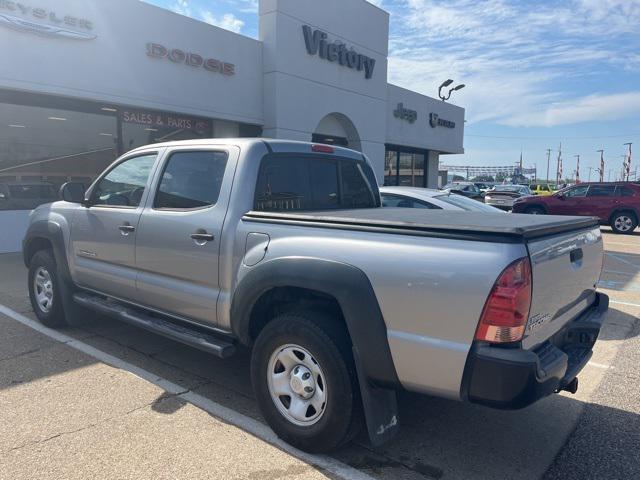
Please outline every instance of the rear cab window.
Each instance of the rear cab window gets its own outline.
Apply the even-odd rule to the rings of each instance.
[[[365,208],[374,208],[380,206],[377,184],[371,184],[375,176],[366,162],[340,157],[272,154],[263,158],[259,172],[254,201],[254,209],[260,211],[300,211]]]

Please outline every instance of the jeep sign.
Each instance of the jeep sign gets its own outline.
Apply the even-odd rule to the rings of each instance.
[[[397,109],[393,111],[394,117],[405,120],[412,124],[417,120],[417,111],[405,108],[403,103],[397,103]]]
[[[306,48],[309,55],[317,55],[321,58],[333,62],[337,62],[341,65],[359,71],[364,71],[366,79],[371,79],[373,74],[376,60],[365,55],[358,53],[353,47],[349,48],[344,44],[339,41],[329,42],[327,33],[317,29],[315,30],[305,24],[302,28]]]

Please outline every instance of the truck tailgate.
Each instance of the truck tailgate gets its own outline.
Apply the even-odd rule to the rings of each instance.
[[[531,310],[522,344],[525,349],[531,349],[548,339],[566,324],[577,316],[594,302],[596,286],[602,269],[603,253],[603,243],[599,226],[568,233],[564,233],[531,241],[527,244],[531,260],[533,281]]]

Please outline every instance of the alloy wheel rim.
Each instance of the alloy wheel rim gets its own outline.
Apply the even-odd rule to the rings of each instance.
[[[39,309],[44,313],[49,313],[52,308],[54,298],[53,291],[53,282],[50,274],[47,269],[43,267],[39,267],[35,273],[33,282],[35,298]]]
[[[625,215],[624,215],[617,217],[615,220],[615,224],[616,228],[620,231],[628,231],[632,226],[632,222],[631,218]]]
[[[327,387],[324,374],[320,365],[310,352],[301,346],[294,344],[286,344],[276,349],[271,356],[268,364],[267,377],[269,392],[274,403],[281,414],[290,422],[299,426],[310,426],[315,424],[323,417],[327,403]]]

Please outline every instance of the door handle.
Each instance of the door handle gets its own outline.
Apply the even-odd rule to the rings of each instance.
[[[210,234],[205,231],[198,231],[196,232],[191,234],[190,237],[191,238],[199,245],[203,245],[208,242],[214,240],[214,235]]]
[[[123,236],[126,236],[135,231],[135,227],[127,223],[124,224],[119,226],[118,227],[118,228]]]

